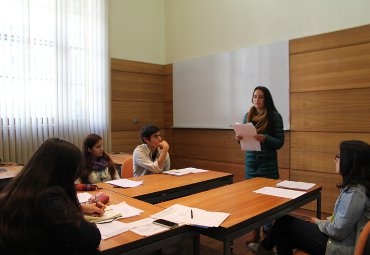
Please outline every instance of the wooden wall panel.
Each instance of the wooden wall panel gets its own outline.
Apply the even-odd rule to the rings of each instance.
[[[320,184],[323,188],[322,193],[322,211],[330,214],[333,212],[334,206],[335,201],[339,194],[339,190],[337,189],[336,185],[341,183],[341,177],[338,175],[329,174],[325,173],[320,173],[307,171],[291,170],[290,173],[290,179],[296,181],[302,181]],[[305,209],[316,210],[316,202],[312,202],[307,206],[304,207]]]
[[[340,90],[332,91],[307,92],[303,93],[290,93],[291,105],[291,129],[295,131],[297,130],[302,131],[349,132],[370,132],[370,88],[363,89]]]
[[[370,42],[370,25],[365,25],[359,27],[342,30],[334,32],[311,36],[303,38],[292,40],[289,43],[289,50],[290,54],[295,54],[316,51],[329,49],[342,47],[351,45],[362,44]]]
[[[295,55],[290,55],[290,80],[293,85],[290,92],[314,91],[340,89],[349,89],[369,87],[370,81],[370,43],[365,44],[355,45],[346,47]]]
[[[338,153],[340,141],[349,140],[361,140],[370,143],[370,133],[338,133],[316,132],[291,132],[291,169],[305,170],[314,172],[318,172],[335,174],[335,165],[334,156]]]
[[[139,73],[150,74],[161,75],[165,74],[166,70],[166,67],[162,65],[139,62],[126,60],[116,59],[111,59],[111,70],[114,71],[120,71],[134,73]]]
[[[155,75],[139,73],[133,73],[113,71],[111,72],[112,88],[112,95],[111,97],[113,101],[144,101],[163,102],[164,94],[165,94],[164,77],[159,75]]]
[[[284,136],[285,136],[284,140],[284,144],[282,148],[278,150],[278,164],[279,168],[289,169],[290,167],[290,142],[291,136],[289,131],[285,131]],[[285,174],[284,176],[286,176]]]

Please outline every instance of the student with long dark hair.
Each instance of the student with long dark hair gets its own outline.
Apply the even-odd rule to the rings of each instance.
[[[94,204],[80,206],[74,186],[74,181],[78,177],[82,159],[81,151],[74,145],[64,140],[57,138],[51,138],[44,142],[33,155],[20,172],[5,188],[0,195],[0,251],[1,255],[11,254],[94,254],[100,242],[101,237],[96,225],[84,220],[83,213],[95,213],[100,215],[104,213],[104,205],[98,202],[98,207]]]
[[[306,221],[290,216],[285,216],[277,220],[274,224],[270,233],[262,242],[259,250],[259,254],[267,254],[275,246],[279,255],[290,255],[295,248],[317,255],[352,255],[355,247],[356,241],[360,233],[370,218],[370,146],[366,143],[361,141],[351,140],[340,143],[340,152],[335,156],[336,172],[342,176],[342,182],[338,186],[340,193],[336,201],[333,214],[329,219],[323,220],[312,218]]]
[[[104,182],[112,180],[120,179],[118,173],[112,160],[109,156],[104,150],[103,145],[103,138],[96,134],[89,134],[85,139],[83,143],[83,165],[82,172],[80,178],[80,182],[86,184],[91,184],[99,182]]]

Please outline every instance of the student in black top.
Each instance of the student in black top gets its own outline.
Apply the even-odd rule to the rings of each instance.
[[[74,181],[78,176],[82,161],[81,151],[74,145],[64,140],[57,138],[51,138],[44,142],[34,154],[18,175],[8,184],[0,195],[0,254],[4,255],[31,254],[96,254],[101,238],[99,230],[95,225],[84,220],[83,213],[93,213],[101,215],[104,213],[104,205],[100,203],[80,206],[74,186]]]

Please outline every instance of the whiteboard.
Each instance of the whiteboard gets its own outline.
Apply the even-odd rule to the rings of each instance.
[[[289,50],[288,41],[283,41],[270,44],[251,47],[241,49],[179,62],[173,64],[173,95],[174,127],[181,128],[204,128],[227,129],[236,122],[242,122],[244,116],[252,105],[251,101],[254,88],[261,85],[270,89],[276,108],[282,116],[285,130],[290,129],[289,112]]]

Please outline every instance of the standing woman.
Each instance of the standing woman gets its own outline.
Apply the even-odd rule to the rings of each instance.
[[[307,221],[296,218],[288,215],[278,219],[274,224],[269,234],[262,242],[258,254],[268,254],[266,250],[270,250],[276,245],[278,255],[290,255],[297,248],[311,254],[320,255],[353,255],[357,238],[367,222],[370,220],[370,146],[366,143],[361,141],[351,140],[340,143],[340,152],[335,158],[335,165],[336,173],[341,175],[342,179],[341,184],[336,186],[340,189],[340,193],[335,203],[333,215],[328,219],[324,220],[312,218]]]
[[[107,182],[105,181],[120,179],[114,164],[112,160],[107,153],[104,152],[103,143],[103,138],[96,134],[89,134],[85,139],[83,143],[83,167],[82,172],[80,178],[81,183],[87,184],[91,184],[99,182]]]
[[[100,203],[81,206],[78,201],[74,185],[74,181],[78,176],[82,160],[81,151],[74,145],[64,140],[57,138],[51,138],[44,142],[33,155],[20,172],[5,188],[0,195],[0,255],[37,254],[95,254],[101,238],[99,230],[95,225],[84,220],[83,213],[95,213],[100,215],[104,213],[104,205]]]
[[[256,177],[264,177],[278,180],[279,176],[277,154],[277,150],[283,146],[284,142],[284,134],[282,117],[278,112],[275,106],[270,91],[265,87],[259,86],[254,89],[252,100],[253,105],[245,116],[243,122],[244,124],[251,122],[255,127],[257,131],[257,134],[254,138],[261,143],[261,151],[247,151],[245,154],[245,163],[246,167],[245,174],[246,179],[250,179]],[[241,136],[236,134],[236,140],[239,142],[244,138]]]

